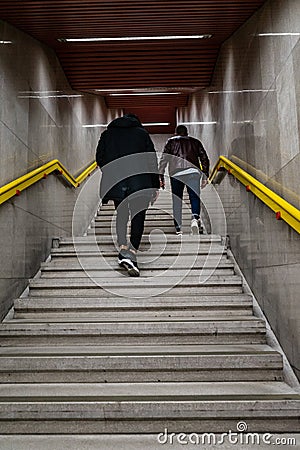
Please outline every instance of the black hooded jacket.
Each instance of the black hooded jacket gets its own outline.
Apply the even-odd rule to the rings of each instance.
[[[100,194],[103,204],[109,200],[121,200],[129,195],[138,191],[142,191],[149,199],[153,195],[153,191],[159,189],[159,180],[157,158],[153,143],[148,133],[137,118],[125,115],[112,121],[107,128],[102,134],[98,143],[96,154],[96,161],[102,172],[100,188]]]

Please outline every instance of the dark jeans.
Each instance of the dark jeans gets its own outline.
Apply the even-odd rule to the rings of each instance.
[[[144,229],[144,225],[146,213],[147,209],[149,205],[149,198],[144,197],[136,195],[132,195],[122,200],[114,200],[115,208],[117,212],[116,221],[116,226],[118,245],[127,245],[127,228],[130,215],[131,221],[130,246],[136,250],[138,250],[140,244]]]
[[[192,217],[198,220],[200,216],[200,187],[201,173],[191,173],[193,174],[180,175],[171,177],[172,203],[173,201],[173,212],[175,228],[180,231],[182,223],[182,203],[183,193],[186,185],[190,201],[192,213]]]

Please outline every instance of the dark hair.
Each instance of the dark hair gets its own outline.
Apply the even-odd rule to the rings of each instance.
[[[182,125],[178,125],[176,128],[176,133],[177,135],[186,136],[188,135],[188,131],[186,126]]]
[[[128,113],[123,116],[125,117],[132,118],[136,120],[141,124],[141,121],[139,117],[135,114],[132,113]]]

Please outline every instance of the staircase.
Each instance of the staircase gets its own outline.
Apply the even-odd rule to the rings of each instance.
[[[83,435],[88,443],[94,435],[99,435],[95,448],[154,449],[161,447],[155,441],[157,434],[165,431],[192,433],[237,431],[237,423],[246,422],[249,432],[268,433],[299,433],[300,394],[284,382],[282,355],[266,344],[266,324],[262,319],[254,316],[252,296],[244,292],[242,279],[236,272],[235,262],[218,235],[189,236],[188,232],[189,212],[184,210],[185,232],[182,237],[174,235],[170,211],[171,204],[168,192],[163,192],[158,201],[148,212],[145,232],[138,259],[141,270],[141,278],[131,278],[117,264],[117,255],[111,235],[113,206],[103,206],[84,237],[62,239],[54,244],[49,262],[42,264],[40,272],[30,283],[28,296],[14,300],[14,313],[0,325],[0,403],[0,449],[25,447],[1,447],[1,443],[9,442],[9,435],[19,442],[18,435],[34,435],[30,448],[49,449],[40,435],[48,435],[50,443],[54,435],[65,435],[66,442],[74,439],[68,448],[86,448],[73,443]],[[131,436],[126,447],[122,435]]]

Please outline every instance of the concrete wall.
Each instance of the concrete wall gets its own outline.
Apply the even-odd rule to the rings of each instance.
[[[12,41],[8,44],[0,44],[0,154],[1,158],[0,171],[0,186],[1,186],[55,158],[59,159],[73,175],[77,175],[93,161],[95,156],[95,148],[100,134],[103,130],[99,128],[85,128],[81,125],[92,123],[105,123],[113,118],[114,111],[107,111],[102,98],[90,95],[75,97],[58,97],[58,95],[81,94],[72,90],[66,79],[54,52],[29,36],[5,23],[0,21],[0,41]],[[98,189],[99,173],[89,179],[88,189],[74,189],[67,187],[54,175],[50,176],[22,193],[20,197],[15,198],[0,206],[0,317],[4,315],[12,305],[12,299],[20,294],[27,284],[27,280],[34,275],[49,252],[53,236],[71,235],[74,204],[80,195],[80,212],[77,218],[77,233],[82,232],[86,228],[98,201]]]
[[[211,87],[192,97],[189,107],[179,111],[178,121],[213,121],[217,124],[190,126],[190,134],[200,137],[209,153],[212,161],[216,162],[218,155],[222,154],[229,157],[298,208],[300,207],[300,185],[299,181],[300,165],[299,140],[300,112],[300,27],[300,2],[296,0],[270,0],[222,46]],[[242,269],[273,329],[299,378],[300,372],[300,236],[285,223],[275,220],[274,213],[232,179],[228,178],[217,188],[224,205],[232,249]],[[296,35],[257,36],[259,33],[299,33]]]
[[[167,141],[172,135],[166,134],[153,134],[152,133],[151,138],[154,144],[155,149],[159,154],[162,152]]]

